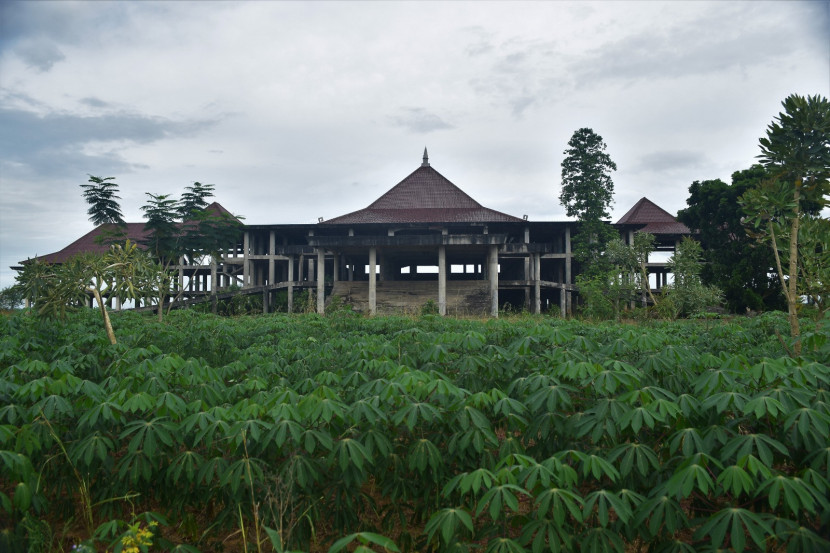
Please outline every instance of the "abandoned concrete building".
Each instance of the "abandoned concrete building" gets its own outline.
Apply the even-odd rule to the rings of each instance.
[[[226,297],[234,293],[262,293],[264,311],[268,311],[278,291],[287,291],[287,310],[292,311],[298,291],[325,301],[316,301],[316,311],[323,313],[326,302],[336,295],[357,311],[373,314],[416,313],[428,302],[433,302],[442,316],[495,315],[506,306],[535,313],[555,310],[564,315],[571,312],[575,292],[574,279],[578,266],[571,254],[571,238],[579,228],[576,221],[531,221],[482,206],[430,165],[426,149],[419,167],[366,208],[314,224],[243,225],[240,243],[229,246],[220,259],[204,265],[184,264],[176,266],[181,303]],[[630,239],[634,232],[647,231],[657,236],[657,251],[672,251],[680,238],[690,230],[644,197],[615,224],[622,236]],[[101,229],[96,229],[60,251],[40,258],[58,264],[74,253],[104,248],[94,241]],[[650,263],[650,271],[656,275],[656,288],[666,284],[666,263]],[[133,241],[142,238],[143,224],[130,223],[126,233]],[[225,211],[218,203],[209,208]]]

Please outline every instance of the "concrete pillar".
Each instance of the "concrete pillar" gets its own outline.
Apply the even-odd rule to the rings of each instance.
[[[438,303],[439,315],[444,316],[447,314],[446,281],[447,281],[446,253],[446,247],[442,245],[443,246],[439,246],[438,255]]]
[[[340,279],[340,257],[341,257],[339,253],[335,253],[333,257],[333,282],[338,282]]]
[[[537,314],[541,314],[541,256],[538,252],[532,255],[534,274],[533,278],[534,282],[534,305],[533,312]]]
[[[275,245],[276,247],[275,238],[275,232],[270,230],[269,243],[269,249],[268,272],[268,284],[272,285],[276,282],[275,267]]]
[[[317,251],[317,296],[316,300],[317,306],[317,313],[321,315],[325,315],[325,252],[321,247]]]
[[[243,243],[243,287],[246,287],[250,285],[252,276],[251,273],[251,262],[249,258],[250,236],[250,232],[246,231],[244,234]]]
[[[499,305],[498,290],[498,246],[492,244],[489,248],[489,262],[488,275],[490,287],[490,292],[491,306],[490,313],[492,317],[497,318]]]
[[[377,247],[370,247],[369,254],[369,295],[369,311],[371,315],[375,315],[377,311],[376,298],[376,283]]]
[[[572,260],[571,237],[571,231],[570,226],[567,226],[565,230],[565,279],[564,283],[568,285],[572,284]],[[572,292],[563,288],[563,293],[565,297],[565,311],[564,315],[572,313]]]
[[[294,262],[295,260],[294,255],[289,255],[288,263],[287,276],[288,285],[287,288],[287,309],[288,313],[293,313],[293,301],[294,279]]]
[[[308,259],[308,274],[307,278],[309,282],[311,282],[315,280],[315,262],[314,258],[310,257]]]

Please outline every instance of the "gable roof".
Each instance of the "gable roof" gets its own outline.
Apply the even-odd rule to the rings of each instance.
[[[645,225],[637,231],[640,232],[647,232],[655,235],[668,234],[691,234],[690,229],[684,224],[676,220],[676,218],[643,196],[616,224],[620,225],[624,224],[633,225]]]
[[[484,207],[429,165],[426,149],[422,165],[366,208],[324,221],[328,224],[391,223],[493,222],[522,222],[522,219]]]

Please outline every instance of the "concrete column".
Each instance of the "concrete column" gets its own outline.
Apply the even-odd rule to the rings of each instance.
[[[533,312],[537,314],[541,314],[541,257],[539,253],[534,253],[532,256],[534,271],[533,279],[534,281],[534,305]]]
[[[308,275],[307,277],[309,282],[314,281],[315,279],[315,262],[314,258],[310,257],[308,259]]]
[[[376,283],[377,247],[370,247],[369,254],[369,295],[369,311],[371,315],[375,315],[377,311],[376,298]]]
[[[211,311],[214,314],[216,314],[218,305],[217,297],[217,293],[219,286],[217,282],[218,274],[217,265],[216,261],[212,258],[210,266],[210,279]]]
[[[251,262],[249,258],[250,232],[246,231],[244,234],[243,243],[243,287],[246,287],[250,285],[252,277],[251,272]]]
[[[335,253],[333,257],[333,282],[338,282],[340,279],[340,257],[341,257],[339,253]]]
[[[438,255],[438,303],[439,315],[445,316],[447,311],[446,284],[447,278],[446,255],[446,247],[442,245],[443,246],[439,246]]]
[[[268,285],[272,285],[276,282],[275,267],[275,245],[276,247],[275,238],[275,232],[270,230],[269,243],[268,280]]]
[[[491,306],[490,313],[492,317],[497,318],[499,305],[498,290],[498,246],[492,244],[489,248],[489,266],[488,273],[490,288],[490,292]]]
[[[325,251],[320,247],[317,251],[317,296],[316,300],[317,306],[317,313],[321,315],[325,315]]]
[[[287,278],[288,283],[287,290],[287,309],[288,313],[293,313],[293,301],[294,279],[294,263],[295,259],[294,255],[289,255],[288,263]]]
[[[572,284],[572,260],[571,237],[571,231],[570,226],[567,226],[565,230],[565,284],[568,285]],[[563,316],[572,312],[572,292],[563,286],[563,293],[565,297],[565,309],[566,311]]]
[[[303,282],[304,278],[304,270],[305,258],[304,254],[300,254],[298,260],[298,274],[297,281]]]

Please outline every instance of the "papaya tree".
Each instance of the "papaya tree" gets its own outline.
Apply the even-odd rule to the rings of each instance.
[[[92,295],[101,312],[104,328],[110,343],[117,343],[107,308],[109,298],[116,298],[120,301],[138,298],[146,294],[147,274],[152,261],[146,253],[128,240],[124,245],[113,244],[106,253],[81,253],[60,264],[51,264],[38,260],[27,262],[17,277],[17,285],[39,314],[48,317],[64,318],[69,311],[86,304]]]
[[[792,354],[801,355],[801,344],[798,311],[803,291],[799,286],[799,259],[814,254],[799,247],[800,228],[808,211],[818,212],[827,205],[830,189],[830,101],[819,95],[803,97],[793,93],[782,102],[784,109],[767,128],[766,136],[760,139],[761,153],[758,157],[771,174],[771,178],[742,196],[742,203],[750,232],[759,240],[770,244],[782,292],[787,301],[790,332],[793,341]]]

